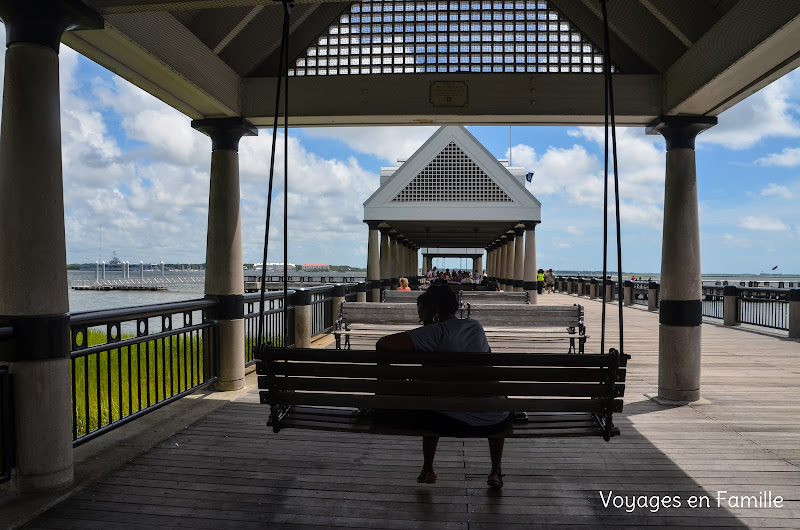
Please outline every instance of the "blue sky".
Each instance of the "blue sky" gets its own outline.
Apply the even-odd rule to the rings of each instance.
[[[136,262],[204,262],[211,141],[190,127],[190,119],[63,45],[61,49],[62,134],[68,263],[110,259],[114,250],[121,259]],[[793,72],[719,116],[719,125],[698,137],[697,154],[703,273],[758,273],[779,265],[777,272],[800,274],[800,104],[800,73]],[[380,168],[412,154],[436,129],[432,127],[388,127],[372,128],[290,129],[289,142],[289,260],[296,263],[366,264],[367,227],[363,223],[363,203],[378,186]],[[514,126],[512,160],[535,174],[530,190],[542,203],[542,223],[537,229],[538,265],[559,270],[597,270],[602,265],[602,128]],[[623,270],[633,272],[660,271],[665,145],[661,137],[646,136],[640,127],[618,130],[622,203]],[[271,134],[263,129],[258,137],[242,139],[240,150],[244,262],[259,261],[262,250]],[[509,157],[509,127],[470,127],[470,131],[498,158]],[[278,171],[269,261],[281,260],[282,173]]]

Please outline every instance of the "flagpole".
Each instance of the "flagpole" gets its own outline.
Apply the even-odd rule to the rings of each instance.
[[[512,165],[512,127],[510,124],[509,129],[509,167],[513,166]]]

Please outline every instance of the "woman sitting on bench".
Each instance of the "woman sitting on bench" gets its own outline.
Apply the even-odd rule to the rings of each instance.
[[[417,299],[418,313],[422,327],[382,337],[375,346],[378,351],[396,352],[409,351],[452,352],[491,352],[485,332],[479,322],[469,319],[459,319],[454,316],[458,308],[458,301],[452,290],[446,285],[433,285]],[[513,421],[513,413],[490,412],[436,411],[387,411],[381,411],[375,420],[391,423],[399,423],[437,432],[444,436],[465,437],[478,437],[492,435],[507,429]],[[503,488],[501,462],[505,438],[488,438],[492,467],[486,482],[491,488]],[[439,436],[423,436],[423,469],[416,481],[429,484],[436,482],[436,475],[432,469]]]

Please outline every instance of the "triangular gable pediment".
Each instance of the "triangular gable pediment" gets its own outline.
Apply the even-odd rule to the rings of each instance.
[[[440,128],[364,203],[365,220],[431,220],[540,221],[542,204],[494,156],[463,127],[450,126]]]

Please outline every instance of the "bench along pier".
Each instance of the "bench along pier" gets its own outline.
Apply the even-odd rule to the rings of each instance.
[[[371,351],[265,348],[258,352],[257,368],[261,402],[271,406],[270,423],[276,433],[285,428],[291,428],[377,434],[410,435],[434,435],[436,433],[372,422],[370,415],[360,413],[364,409],[438,410],[512,412],[527,412],[527,420],[515,423],[495,437],[525,438],[530,437],[600,436],[607,441],[620,432],[613,424],[613,413],[621,412],[627,357],[614,350],[607,354],[568,355],[548,354],[516,354],[420,352],[392,353]]]

